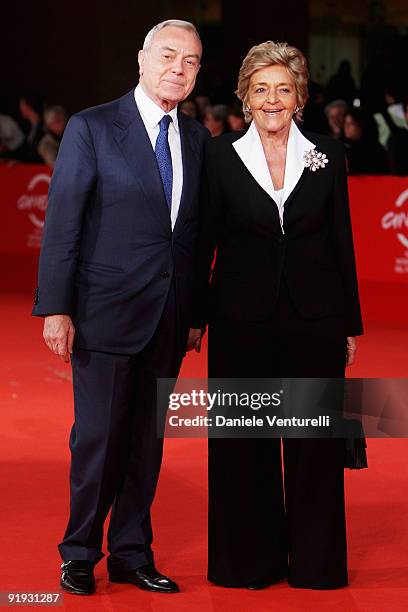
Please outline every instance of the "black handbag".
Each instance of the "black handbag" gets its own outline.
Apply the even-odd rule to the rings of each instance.
[[[358,419],[345,419],[346,427],[347,431],[345,441],[345,456],[344,467],[351,469],[363,469],[368,467],[366,450],[367,446],[361,421]]]

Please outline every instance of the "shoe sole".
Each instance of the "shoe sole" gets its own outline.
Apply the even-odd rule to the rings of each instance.
[[[60,584],[60,588],[64,590],[65,592],[76,595],[87,596],[93,595],[95,593],[95,589],[91,592],[89,592],[74,590]]]
[[[130,580],[113,576],[109,576],[109,581],[113,583],[124,584],[131,584],[137,587],[142,590],[155,593],[159,593],[170,594],[179,593],[181,590],[163,590],[151,589],[135,581]]]

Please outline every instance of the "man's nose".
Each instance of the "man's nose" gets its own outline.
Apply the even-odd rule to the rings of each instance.
[[[183,59],[181,56],[177,56],[174,61],[173,64],[172,68],[172,72],[176,74],[183,74],[184,70],[184,64]]]

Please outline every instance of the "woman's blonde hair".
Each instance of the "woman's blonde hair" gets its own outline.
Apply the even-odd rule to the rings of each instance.
[[[274,65],[280,65],[285,67],[294,80],[296,91],[297,102],[299,109],[295,115],[297,120],[301,120],[302,111],[308,98],[308,92],[307,83],[309,75],[306,59],[300,50],[283,42],[267,41],[258,45],[252,47],[245,58],[240,69],[238,79],[238,87],[235,93],[242,102],[246,122],[249,123],[252,119],[251,113],[247,106],[247,102],[250,79],[254,73],[260,69]]]

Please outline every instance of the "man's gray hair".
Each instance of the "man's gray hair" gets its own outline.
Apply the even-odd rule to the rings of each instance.
[[[53,106],[48,106],[44,111],[44,119],[45,121],[49,120],[54,116],[56,115],[66,120],[68,119],[68,114],[66,110],[63,106],[59,105],[51,105]]]
[[[217,104],[215,105],[206,107],[205,114],[209,114],[210,115],[217,121],[226,121],[228,116],[228,109],[227,105],[221,104]]]
[[[327,117],[330,110],[337,107],[342,108],[346,111],[350,108],[348,104],[345,100],[341,99],[337,99],[330,102],[324,107],[324,111]]]
[[[192,32],[196,35],[201,45],[201,40],[198,32],[195,26],[191,22],[180,20],[173,19],[164,21],[154,26],[148,33],[145,38],[143,45],[143,51],[148,51],[150,47],[152,41],[155,34],[164,28],[170,26],[183,28]]]

